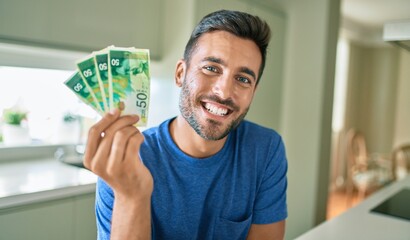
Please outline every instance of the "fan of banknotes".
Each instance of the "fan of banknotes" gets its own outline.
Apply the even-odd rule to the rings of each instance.
[[[119,108],[122,114],[135,114],[139,115],[140,119],[136,126],[146,126],[147,122],[150,92],[150,61],[148,49],[125,48],[110,46],[107,48],[94,52],[77,62],[77,71],[67,80],[64,83],[85,103],[91,107],[101,115],[115,108]]]

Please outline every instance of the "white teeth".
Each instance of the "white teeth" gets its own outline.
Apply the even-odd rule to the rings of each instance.
[[[213,114],[217,115],[222,116],[226,115],[228,111],[228,109],[220,108],[219,108],[216,106],[209,103],[205,103],[205,108],[210,112]]]

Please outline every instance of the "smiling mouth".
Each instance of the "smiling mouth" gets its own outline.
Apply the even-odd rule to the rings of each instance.
[[[203,107],[210,113],[219,116],[224,116],[228,115],[228,114],[233,111],[229,110],[229,109],[214,105],[208,102],[204,103],[203,102]]]

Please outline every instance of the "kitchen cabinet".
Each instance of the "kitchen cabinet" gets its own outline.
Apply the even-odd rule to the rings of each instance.
[[[267,22],[271,29],[272,34],[270,44],[267,53],[267,59],[263,75],[256,92],[248,114],[247,119],[273,129],[280,129],[280,124],[282,91],[285,47],[285,33],[287,20],[285,14],[278,10],[270,8],[250,0],[229,0],[225,1],[213,0],[197,1],[196,8],[196,18],[197,22],[208,13],[221,9],[244,11],[258,16]]]
[[[41,240],[48,239],[71,240],[96,239],[96,230],[94,208],[94,193],[87,194],[60,199],[26,205],[4,209],[0,209],[0,239],[17,240],[24,239]]]
[[[74,223],[73,221],[74,227],[74,234],[73,239],[81,240],[88,239],[96,239],[97,236],[95,210],[95,194],[94,193],[90,194],[84,195],[74,197],[73,201],[74,211],[74,217],[73,215]]]
[[[40,46],[49,48],[64,49],[88,52],[101,49],[109,45],[125,46],[134,46],[140,48],[150,48],[152,59],[159,59],[161,55],[162,23],[163,7],[162,0],[121,0],[113,1],[89,0],[85,1],[77,0],[33,0],[29,1],[17,0],[1,0],[0,5],[0,42],[8,42],[26,45]]]

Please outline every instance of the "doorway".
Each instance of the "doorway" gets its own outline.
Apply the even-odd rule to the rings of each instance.
[[[332,152],[327,213],[327,219],[335,217],[358,204],[380,188],[392,181],[392,173],[390,156],[393,150],[396,140],[395,131],[396,133],[397,106],[400,101],[397,96],[400,71],[399,64],[401,50],[385,43],[373,44],[362,40],[358,40],[349,35],[342,26],[337,52],[333,110],[332,133]],[[358,151],[362,151],[360,157]]]

